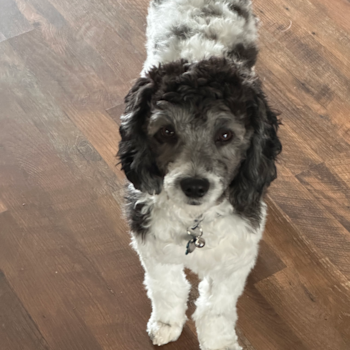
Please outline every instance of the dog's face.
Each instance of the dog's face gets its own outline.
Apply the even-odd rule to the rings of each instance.
[[[259,200],[264,190],[276,176],[274,159],[281,150],[281,146],[276,134],[278,122],[276,116],[269,108],[258,84],[251,81],[232,64],[224,59],[213,58],[199,63],[190,64],[182,61],[155,68],[149,72],[147,77],[139,79],[126,97],[126,110],[122,117],[120,150],[118,154],[127,177],[137,189],[152,194],[158,194],[163,191],[175,202],[179,205],[197,206],[204,210],[227,196],[237,210],[244,211]]]
[[[200,105],[184,104],[173,104],[169,102],[159,101],[156,107],[152,112],[147,127],[147,132],[158,169],[164,175],[163,189],[171,200],[175,201],[179,205],[193,205],[210,206],[222,198],[225,191],[231,183],[249,144],[252,131],[245,128],[244,121],[244,115],[240,115],[241,111],[236,115],[221,101],[208,98],[201,101]]]

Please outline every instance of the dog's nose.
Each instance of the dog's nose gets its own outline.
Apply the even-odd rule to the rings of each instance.
[[[207,192],[209,188],[209,182],[207,179],[193,178],[185,178],[180,181],[180,183],[181,187],[186,196],[192,198],[199,198],[204,196]]]

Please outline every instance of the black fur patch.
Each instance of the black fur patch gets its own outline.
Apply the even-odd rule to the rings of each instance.
[[[216,8],[207,6],[209,7],[204,7],[201,9],[204,16],[209,17],[218,17],[222,16],[222,11]]]
[[[258,49],[255,44],[252,44],[247,46],[243,45],[245,44],[239,43],[231,50],[227,53],[229,57],[234,57],[238,59],[243,61],[248,68],[249,68],[253,67],[256,63],[258,54]]]
[[[185,40],[190,32],[191,32],[191,30],[188,26],[184,25],[179,25],[181,26],[177,26],[173,27],[172,31],[175,36],[182,40]]]
[[[229,6],[228,6],[231,11],[236,13],[240,16],[244,18],[246,20],[248,20],[250,15],[249,11],[236,4],[229,4]]]
[[[125,192],[125,200],[126,204],[125,206],[126,216],[132,232],[143,237],[145,237],[148,231],[148,226],[151,216],[152,206],[148,207],[146,211],[145,210],[146,204],[142,203],[136,204],[140,197],[140,193],[135,191],[131,189],[127,185]]]
[[[210,34],[205,34],[205,36],[207,39],[216,41],[217,39],[217,34],[215,33],[208,33]]]
[[[152,6],[156,7],[161,4],[164,0],[153,0],[151,3]]]
[[[261,219],[261,200],[272,181],[276,180],[277,172],[275,162],[278,155],[282,150],[282,146],[277,135],[277,131],[280,123],[277,118],[277,114],[270,109],[265,96],[261,89],[261,85],[258,81],[255,85],[256,92],[252,100],[247,104],[247,112],[251,125],[254,129],[254,133],[251,140],[251,144],[236,176],[230,185],[230,200],[237,212],[249,219],[253,224],[258,225]]]

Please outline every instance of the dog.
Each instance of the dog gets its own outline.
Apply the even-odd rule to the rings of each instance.
[[[147,31],[147,58],[140,76],[125,98],[125,111],[121,118],[120,134],[121,138],[118,154],[122,168],[129,182],[126,191],[126,215],[131,229],[132,245],[138,254],[145,271],[145,285],[152,304],[152,311],[147,327],[147,331],[154,345],[162,345],[178,339],[186,321],[187,302],[190,286],[184,274],[184,266],[200,276],[199,295],[193,316],[201,350],[240,350],[235,331],[237,318],[236,303],[243,291],[247,277],[254,265],[258,254],[258,246],[265,226],[266,206],[263,200],[267,188],[276,177],[276,159],[282,148],[277,133],[279,122],[277,114],[270,108],[254,69],[258,53],[257,38],[257,20],[252,11],[250,0],[153,0],[149,7]]]

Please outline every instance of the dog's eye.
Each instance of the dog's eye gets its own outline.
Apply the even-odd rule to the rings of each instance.
[[[172,126],[168,125],[159,129],[155,136],[156,139],[161,143],[176,143],[177,137],[174,129]]]
[[[215,138],[215,142],[221,144],[225,143],[231,140],[233,136],[233,132],[230,130],[221,130],[216,134]]]
[[[160,129],[160,134],[161,132],[162,137],[167,138],[172,138],[176,136],[175,133],[174,129],[170,126],[165,126],[167,127],[164,127]]]

